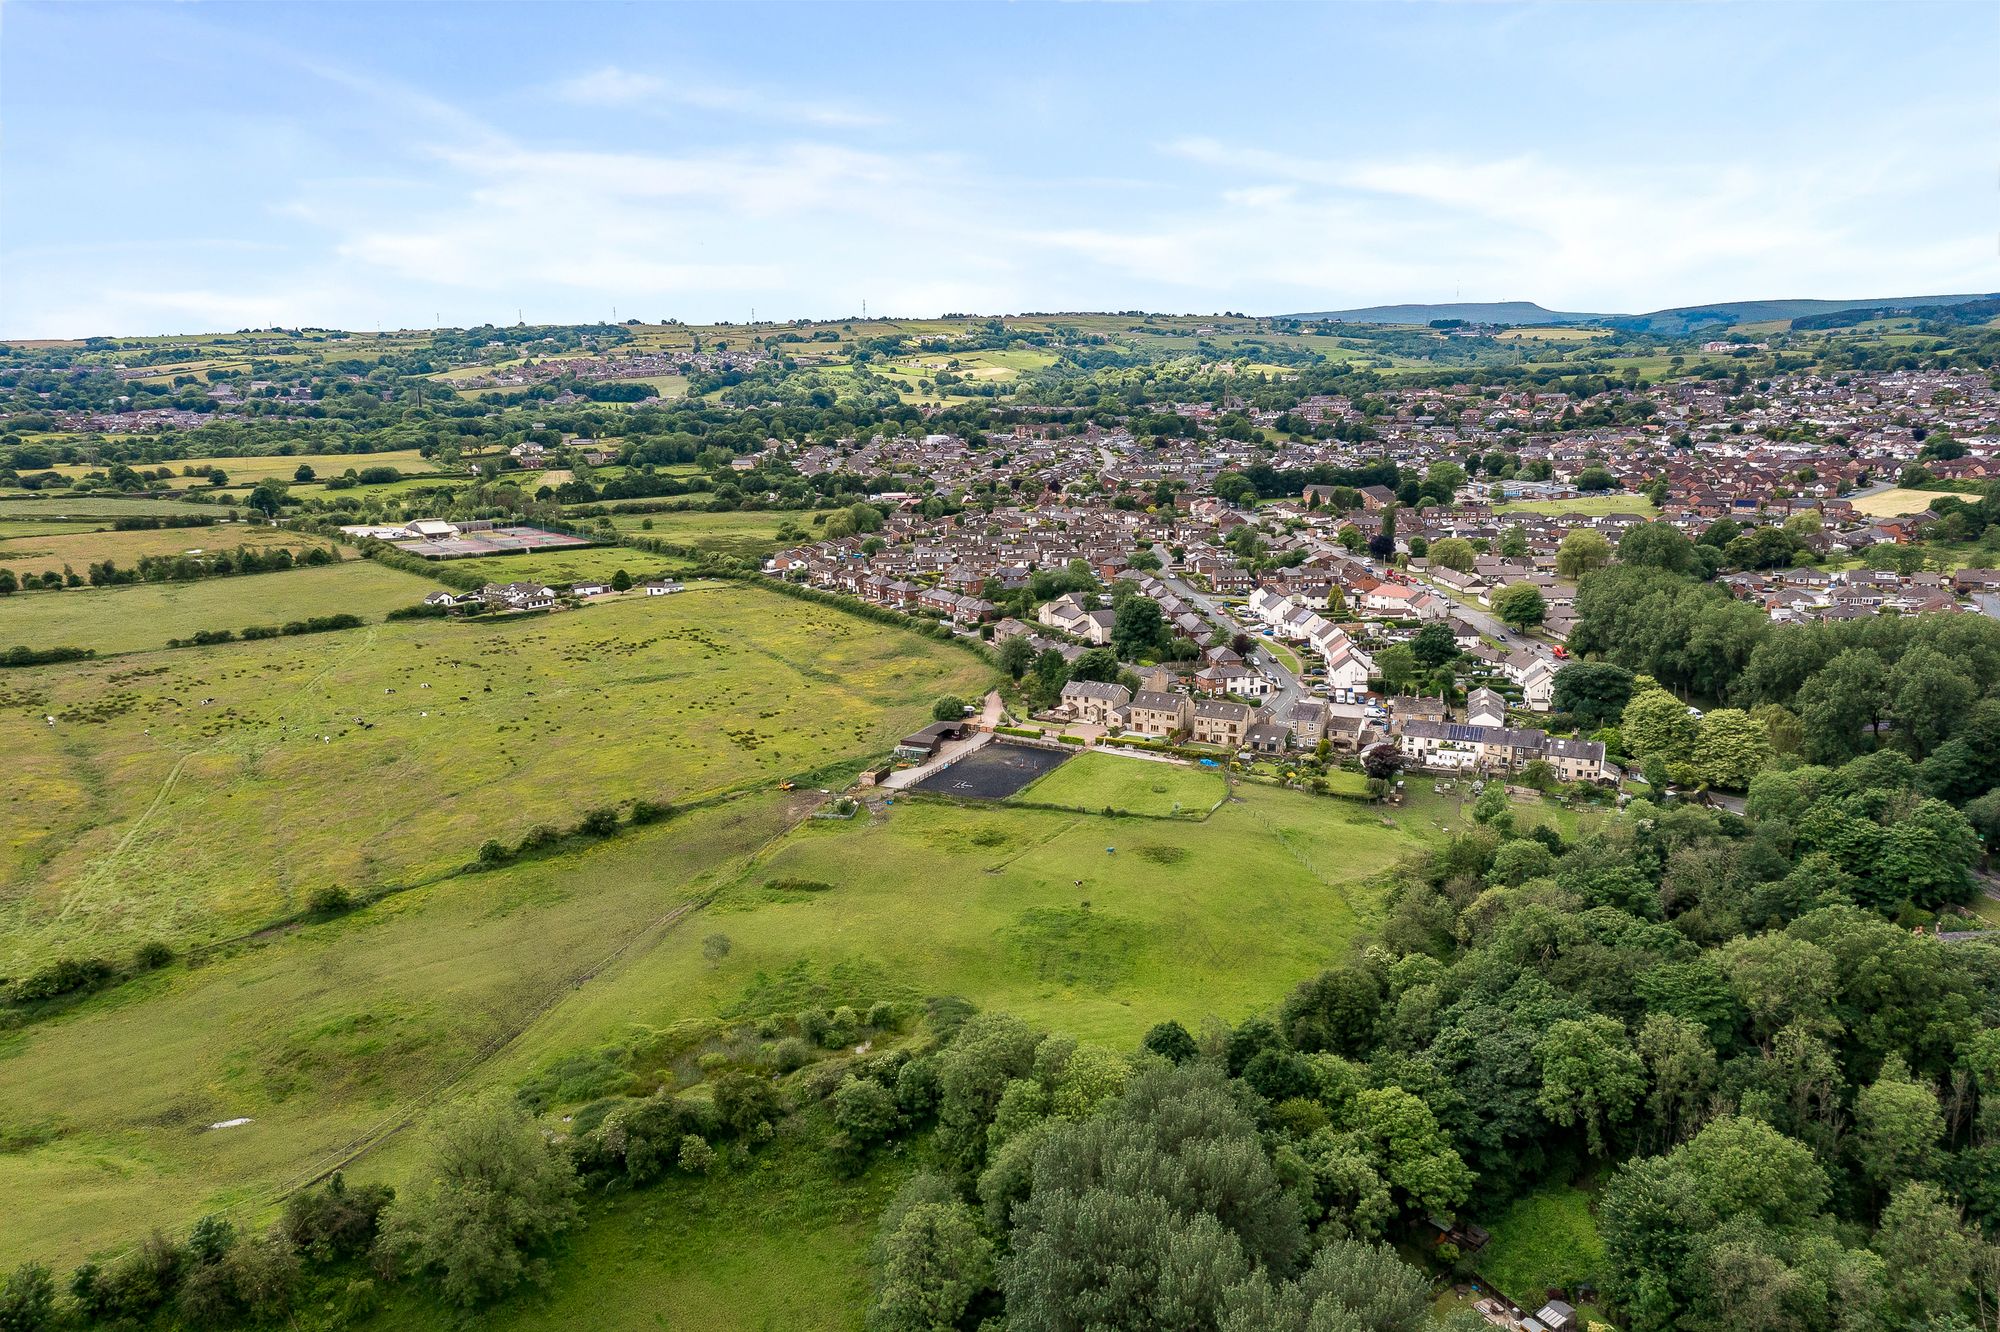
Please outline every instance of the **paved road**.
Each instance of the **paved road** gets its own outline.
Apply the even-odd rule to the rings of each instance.
[[[1164,563],[1159,578],[1174,594],[1198,609],[1227,634],[1246,633],[1253,641],[1250,662],[1277,683],[1277,689],[1262,702],[1280,719],[1288,717],[1292,706],[1306,694],[1298,679],[1282,661],[1257,641],[1258,635],[1247,630],[1227,608],[1214,597],[1195,588],[1174,574],[1171,551],[1156,545],[1155,550]]]
[[[1459,598],[1447,589],[1434,583],[1424,583],[1428,588],[1451,606],[1457,616],[1510,650],[1524,649],[1552,663],[1556,660],[1549,644],[1517,633],[1486,611]],[[1386,571],[1377,561],[1364,557],[1354,557],[1379,576],[1409,579],[1409,575],[1400,571]],[[1328,546],[1328,551],[1345,555],[1344,550]]]

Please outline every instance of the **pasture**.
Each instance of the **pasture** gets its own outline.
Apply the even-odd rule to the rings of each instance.
[[[198,967],[176,965],[132,983],[72,1014],[0,1036],[0,1122],[9,1126],[8,1149],[0,1152],[0,1254],[71,1264],[159,1225],[181,1230],[198,1214],[224,1209],[243,1222],[262,1222],[288,1189],[367,1146],[386,1142],[389,1157],[367,1156],[357,1174],[395,1174],[398,1124],[479,1073],[485,1060],[506,1049],[537,1065],[556,1053],[537,1031],[600,987],[617,984],[630,957],[656,945],[678,909],[707,890],[721,866],[770,840],[788,822],[787,802],[772,793],[728,803],[555,857],[415,888],[356,913],[214,953]],[[238,1117],[252,1122],[226,1130],[207,1127]]]
[[[191,637],[196,631],[273,624],[315,616],[350,613],[373,619],[399,607],[414,605],[439,587],[432,581],[359,559],[335,565],[278,572],[222,577],[183,583],[153,583],[18,594],[0,599],[0,646],[81,647],[106,655],[163,649],[170,639]],[[180,529],[168,534],[183,538],[213,529]],[[0,684],[18,684],[21,677],[9,675]]]
[[[75,950],[123,954],[150,937],[181,945],[240,933],[303,908],[315,890],[335,884],[356,892],[453,873],[490,837],[512,846],[538,826],[569,828],[591,809],[643,800],[679,802],[810,773],[834,762],[882,752],[924,718],[933,697],[983,691],[991,671],[964,651],[749,587],[708,585],[672,597],[620,599],[574,612],[476,622],[419,620],[330,633],[7,672],[0,745],[15,761],[15,796],[0,813],[0,975]],[[433,585],[369,562],[173,586],[39,594],[0,602],[0,616],[66,601],[115,620],[115,599],[353,577],[394,579],[393,603],[407,604]],[[196,625],[256,623],[299,612],[206,609]],[[324,609],[356,609],[353,596],[329,595]]]
[[[73,530],[66,524],[36,523],[38,530],[25,534],[0,533],[0,566],[21,576],[72,569],[83,576],[91,565],[108,559],[122,569],[133,569],[142,557],[178,555],[194,551],[232,551],[241,546],[261,552],[287,548],[296,554],[315,547],[340,551],[335,544],[320,537],[259,524],[227,523],[206,527],[104,531],[83,523]]]
[[[65,520],[76,518],[106,519],[129,516],[208,514],[220,517],[226,516],[227,505],[199,505],[173,499],[108,495],[69,496],[68,494],[33,498],[18,496],[0,497],[0,519]]]
[[[1123,813],[1158,816],[1203,816],[1227,794],[1225,779],[1216,770],[1107,753],[1084,753],[1020,791],[1015,799],[1025,803],[1055,805],[1097,812],[1108,808]]]
[[[1892,488],[1870,495],[1854,497],[1851,501],[1856,512],[1871,517],[1892,517],[1922,512],[1945,493],[1898,487]]]
[[[717,512],[691,511],[643,513],[614,513],[611,518],[616,530],[748,560],[762,560],[781,546],[777,531],[790,524],[810,533],[815,531],[814,512],[772,510]]]
[[[436,465],[414,448],[373,453],[321,453],[234,455],[186,458],[144,467],[167,466],[181,478],[184,468],[215,467],[224,471],[230,486],[250,487],[260,480],[275,479],[291,483],[300,465],[311,467],[320,481],[352,469],[357,471],[372,467],[394,467],[406,473],[431,473]],[[79,477],[104,468],[94,465],[58,465],[50,469],[66,476]],[[205,481],[190,479],[191,483],[205,485]]]

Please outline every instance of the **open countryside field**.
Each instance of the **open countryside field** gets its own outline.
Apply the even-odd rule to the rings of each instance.
[[[804,807],[766,790],[553,858],[432,882],[345,917],[220,952],[199,968],[174,966],[0,1043],[0,1120],[22,1127],[23,1147],[0,1155],[0,1190],[14,1202],[0,1222],[0,1245],[70,1262],[158,1225],[219,1208],[246,1222],[269,1214],[287,1187],[344,1162],[351,1178],[407,1181],[413,1140],[394,1130],[441,1091],[518,1085],[557,1062],[590,1050],[633,1050],[677,1023],[835,1003],[954,994],[1121,1048],[1162,1017],[1243,1016],[1334,959],[1379,909],[1374,877],[1434,834],[1427,816],[1402,816],[1394,827],[1347,803],[1255,788],[1202,824],[1170,825],[1051,811],[897,802],[882,820],[791,822]],[[855,1304],[846,1288],[822,1322],[771,1313],[806,1298],[789,1279],[737,1306],[725,1297],[739,1250],[774,1255],[787,1228],[851,1281],[874,1202],[837,1190],[823,1208],[773,1204],[738,1215],[699,1211],[656,1231],[668,1195],[648,1192],[607,1220],[618,1251],[657,1258],[593,1274],[617,1292],[603,1327],[648,1327],[663,1291],[685,1291],[705,1327],[852,1326]],[[539,1297],[503,1311],[506,1327],[558,1327]],[[705,959],[701,940],[719,931],[734,945],[718,965]],[[549,1298],[565,1309],[590,1297],[563,1279]],[[720,894],[684,921],[677,910]]]
[[[1855,497],[1851,502],[1858,513],[1874,517],[1890,517],[1922,512],[1946,493],[1895,487],[1871,495]]]
[[[809,532],[814,531],[814,518],[821,515],[810,512],[765,510],[761,511],[710,512],[700,511],[646,513],[614,513],[611,520],[620,533],[631,533],[743,559],[760,560],[780,547],[777,531],[788,524]]]
[[[77,1011],[0,1037],[0,1122],[9,1126],[8,1150],[0,1153],[0,1254],[70,1263],[161,1226],[180,1229],[194,1216],[219,1209],[261,1225],[287,1189],[375,1144],[505,1046],[536,1066],[561,1052],[538,1039],[536,1025],[621,977],[628,958],[655,945],[680,908],[712,888],[715,875],[787,827],[789,803],[772,792],[730,802],[556,857],[447,880],[389,898],[360,912],[156,972]],[[399,1163],[369,1155],[357,1173],[398,1178]],[[206,1126],[239,1117],[253,1122],[221,1131]]]
[[[226,512],[227,505],[200,505],[172,499],[113,496],[81,496],[54,495],[45,497],[8,496],[0,498],[0,519],[16,518],[58,520],[70,518],[113,518],[129,516],[147,516],[204,514],[222,517]]]
[[[489,582],[538,581],[559,587],[590,580],[609,581],[621,568],[637,581],[663,574],[678,574],[686,565],[686,560],[621,546],[585,546],[476,557],[438,562],[454,576],[467,572]]]
[[[1158,816],[1204,815],[1227,794],[1226,782],[1219,772],[1192,766],[1106,753],[1082,753],[1013,796],[1017,802],[1068,807],[1094,812],[1110,809],[1123,813]]]
[[[673,937],[634,970],[636,991],[574,1006],[573,1049],[633,1021],[657,1027],[686,1016],[796,1008],[797,987],[827,986],[835,1003],[956,993],[1104,1043],[1127,1044],[1167,1015],[1195,1025],[1208,1012],[1238,1018],[1342,954],[1347,940],[1378,908],[1371,880],[1432,835],[1428,824],[1412,818],[1386,827],[1378,814],[1348,803],[1259,788],[1200,823],[1162,823],[1059,811],[898,800],[881,820],[811,821],[779,843],[705,912],[702,929]],[[718,967],[702,959],[700,935],[726,932],[735,947]]]
[[[434,877],[468,863],[489,837],[512,846],[537,826],[571,827],[592,807],[683,800],[811,772],[835,761],[881,753],[925,716],[935,696],[982,692],[991,671],[964,651],[773,594],[735,586],[615,602],[561,614],[469,623],[431,620],[7,673],[0,745],[15,762],[16,796],[0,812],[0,970],[46,962],[67,949],[124,953],[150,937],[181,944],[237,933],[303,908],[313,891],[335,884],[356,892]],[[405,579],[413,592],[431,585],[370,563],[165,588],[183,592],[359,574]],[[10,598],[0,616],[42,603],[103,601],[155,592],[142,587]],[[282,618],[233,608],[222,624]]]
[[[122,569],[135,568],[142,557],[178,555],[195,551],[232,551],[241,546],[262,552],[288,548],[295,554],[318,547],[340,552],[338,545],[321,537],[258,524],[231,523],[192,528],[167,528],[121,531],[92,530],[87,523],[72,531],[66,524],[43,523],[31,534],[17,535],[0,534],[0,566],[21,576],[69,568],[85,576],[89,565],[109,560]]]
[[[319,477],[336,476],[350,469],[389,466],[405,472],[432,472],[436,466],[415,448],[362,454],[329,454],[321,453],[242,455],[188,458],[150,466],[167,466],[179,477],[185,468],[215,467],[222,469],[231,485],[249,485],[266,478],[291,482],[301,464],[312,467]],[[101,466],[61,465],[48,469],[73,477],[104,470]],[[149,464],[134,464],[149,471]]]
[[[439,586],[429,580],[359,559],[337,565],[280,572],[222,577],[187,583],[157,583],[18,594],[0,599],[0,646],[83,647],[105,655],[163,649],[169,639],[190,637],[198,630],[280,624],[309,617],[350,613],[374,620],[392,609],[416,604]],[[22,677],[10,674],[0,685],[19,685]]]

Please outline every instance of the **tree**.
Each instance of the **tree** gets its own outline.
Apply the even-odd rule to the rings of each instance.
[[[1873,729],[1888,704],[1888,679],[1881,658],[1871,650],[1850,648],[1841,652],[1804,682],[1797,695],[1797,710],[1804,727],[1806,756],[1814,762],[1839,763],[1861,752],[1872,737]]]
[[[1499,547],[1499,555],[1509,559],[1525,559],[1531,554],[1531,548],[1525,529],[1519,524],[1514,524],[1503,533]]]
[[[1593,730],[1617,723],[1633,694],[1634,678],[1632,671],[1610,663],[1573,661],[1561,667],[1554,677],[1552,706],[1555,711],[1573,716],[1582,729]]]
[[[1008,638],[999,645],[996,658],[999,667],[1017,681],[1025,674],[1034,658],[1034,650],[1026,635],[1016,635]]]
[[[1416,661],[1426,668],[1435,669],[1443,666],[1459,657],[1459,651],[1453,632],[1445,624],[1434,622],[1422,627],[1409,643],[1409,648]]]
[[[1557,555],[1557,571],[1561,576],[1572,579],[1579,579],[1585,574],[1608,565],[1612,557],[1612,548],[1607,538],[1593,529],[1579,528],[1568,533],[1559,545]]]
[[[1395,644],[1377,653],[1376,660],[1378,671],[1386,689],[1392,693],[1402,693],[1417,674],[1417,660],[1411,647],[1403,644]]]
[[[1874,1082],[1855,1093],[1855,1112],[1858,1155],[1864,1173],[1881,1189],[1889,1190],[1906,1180],[1927,1174],[1945,1127],[1935,1091],[1912,1079],[1901,1054],[1891,1054]]]
[[[1597,1013],[1586,1018],[1557,1021],[1534,1048],[1541,1065],[1543,1084],[1538,1103],[1546,1115],[1557,1124],[1583,1127],[1591,1154],[1601,1157],[1607,1155],[1607,1132],[1629,1119],[1646,1089],[1645,1069],[1639,1055],[1631,1049],[1622,1023]]]
[[[1473,567],[1475,553],[1469,541],[1456,537],[1446,537],[1430,544],[1427,557],[1432,566],[1445,568],[1460,572],[1467,572]]]
[[[958,721],[964,717],[967,706],[964,700],[953,696],[942,696],[934,701],[932,712],[933,721]]]
[[[973,1300],[990,1287],[993,1274],[993,1244],[980,1231],[970,1207],[954,1198],[948,1201],[922,1201],[901,1210],[894,1223],[879,1239],[875,1296],[868,1312],[868,1327],[876,1332],[948,1332],[956,1327]]]
[[[1885,1261],[1891,1304],[1909,1326],[1924,1325],[1928,1319],[1943,1327],[1945,1317],[1962,1305],[1973,1286],[1973,1273],[1979,1241],[1962,1222],[1958,1208],[1934,1185],[1922,1182],[1907,1182],[1897,1186],[1884,1213],[1873,1246]]]
[[[316,479],[316,473],[314,468],[308,464],[301,463],[295,470],[293,480],[298,483],[310,483]]]
[[[1616,478],[1603,466],[1593,466],[1583,470],[1576,478],[1577,489],[1587,492],[1601,492],[1611,490],[1616,484]]]
[[[56,1326],[56,1286],[49,1269],[41,1264],[30,1262],[18,1266],[0,1287],[0,1332],[46,1332]]]
[[[1110,1111],[1051,1128],[1034,1154],[1032,1188],[1015,1210],[1012,1250],[1001,1271],[1010,1327],[1029,1332],[1088,1327],[1203,1327],[1218,1324],[1231,1290],[1248,1278],[1255,1265],[1287,1266],[1305,1241],[1295,1201],[1280,1184],[1253,1124],[1213,1070],[1166,1068],[1142,1072]]]
[[[1546,602],[1538,586],[1527,582],[1516,582],[1505,587],[1493,596],[1492,607],[1498,617],[1518,631],[1525,631],[1541,624],[1546,614]]]
[[[1680,701],[1664,690],[1654,686],[1636,694],[1626,706],[1619,720],[1619,731],[1628,752],[1642,758],[1657,756],[1669,762],[1685,762],[1691,757],[1697,732],[1697,724]]]
[[[702,953],[711,968],[718,966],[732,951],[732,942],[727,934],[716,932],[705,937],[702,944]]]
[[[1673,573],[1686,574],[1695,569],[1696,559],[1693,542],[1675,526],[1666,522],[1649,522],[1630,527],[1621,537],[1618,548],[1619,562],[1627,566],[1663,569]]]
[[[1702,720],[1692,751],[1691,760],[1699,780],[1707,785],[1742,791],[1770,759],[1771,749],[1761,725],[1746,713],[1735,709],[1716,709]]]
[[[1949,657],[1931,646],[1916,646],[1904,654],[1890,671],[1886,685],[1891,711],[1916,755],[1921,757],[1935,751],[1964,720],[1978,696],[1978,688]]]
[[[1389,1246],[1339,1237],[1318,1250],[1309,1269],[1294,1281],[1277,1286],[1262,1274],[1232,1295],[1229,1312],[1221,1324],[1223,1332],[1423,1332],[1432,1327],[1430,1283],[1425,1273],[1401,1260]]]
[[[1372,779],[1385,782],[1393,780],[1402,769],[1403,755],[1399,747],[1389,743],[1380,743],[1372,746],[1362,753],[1361,760],[1364,774]]]
[[[1116,609],[1111,643],[1121,659],[1136,661],[1163,651],[1171,640],[1171,633],[1157,603],[1147,597],[1135,595],[1123,600]]]
[[[541,1274],[540,1252],[575,1221],[577,1181],[566,1154],[550,1143],[510,1093],[496,1092],[448,1107],[431,1131],[425,1181],[385,1210],[379,1246],[406,1269],[430,1277],[448,1301],[467,1307],[494,1298]]]
[[[1119,673],[1119,659],[1110,647],[1096,647],[1083,652],[1067,669],[1067,677],[1072,680],[1114,683]],[[1055,655],[1059,663],[1061,658],[1059,653]]]
[[[625,591],[630,589],[633,585],[634,580],[628,571],[622,568],[614,572],[610,584],[614,591]]]
[[[247,507],[268,517],[275,517],[283,507],[286,489],[285,484],[272,478],[257,483],[245,502]]]

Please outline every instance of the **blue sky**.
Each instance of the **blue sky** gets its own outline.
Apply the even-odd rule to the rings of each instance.
[[[1992,5],[1183,5],[42,4],[29,0],[0,11],[0,335],[151,334],[285,323],[360,328],[610,318],[760,318],[1080,309],[1283,312],[1398,301],[1531,299],[1559,309],[1631,311],[1720,299],[1804,296],[1844,298],[2000,289],[2000,8]]]

